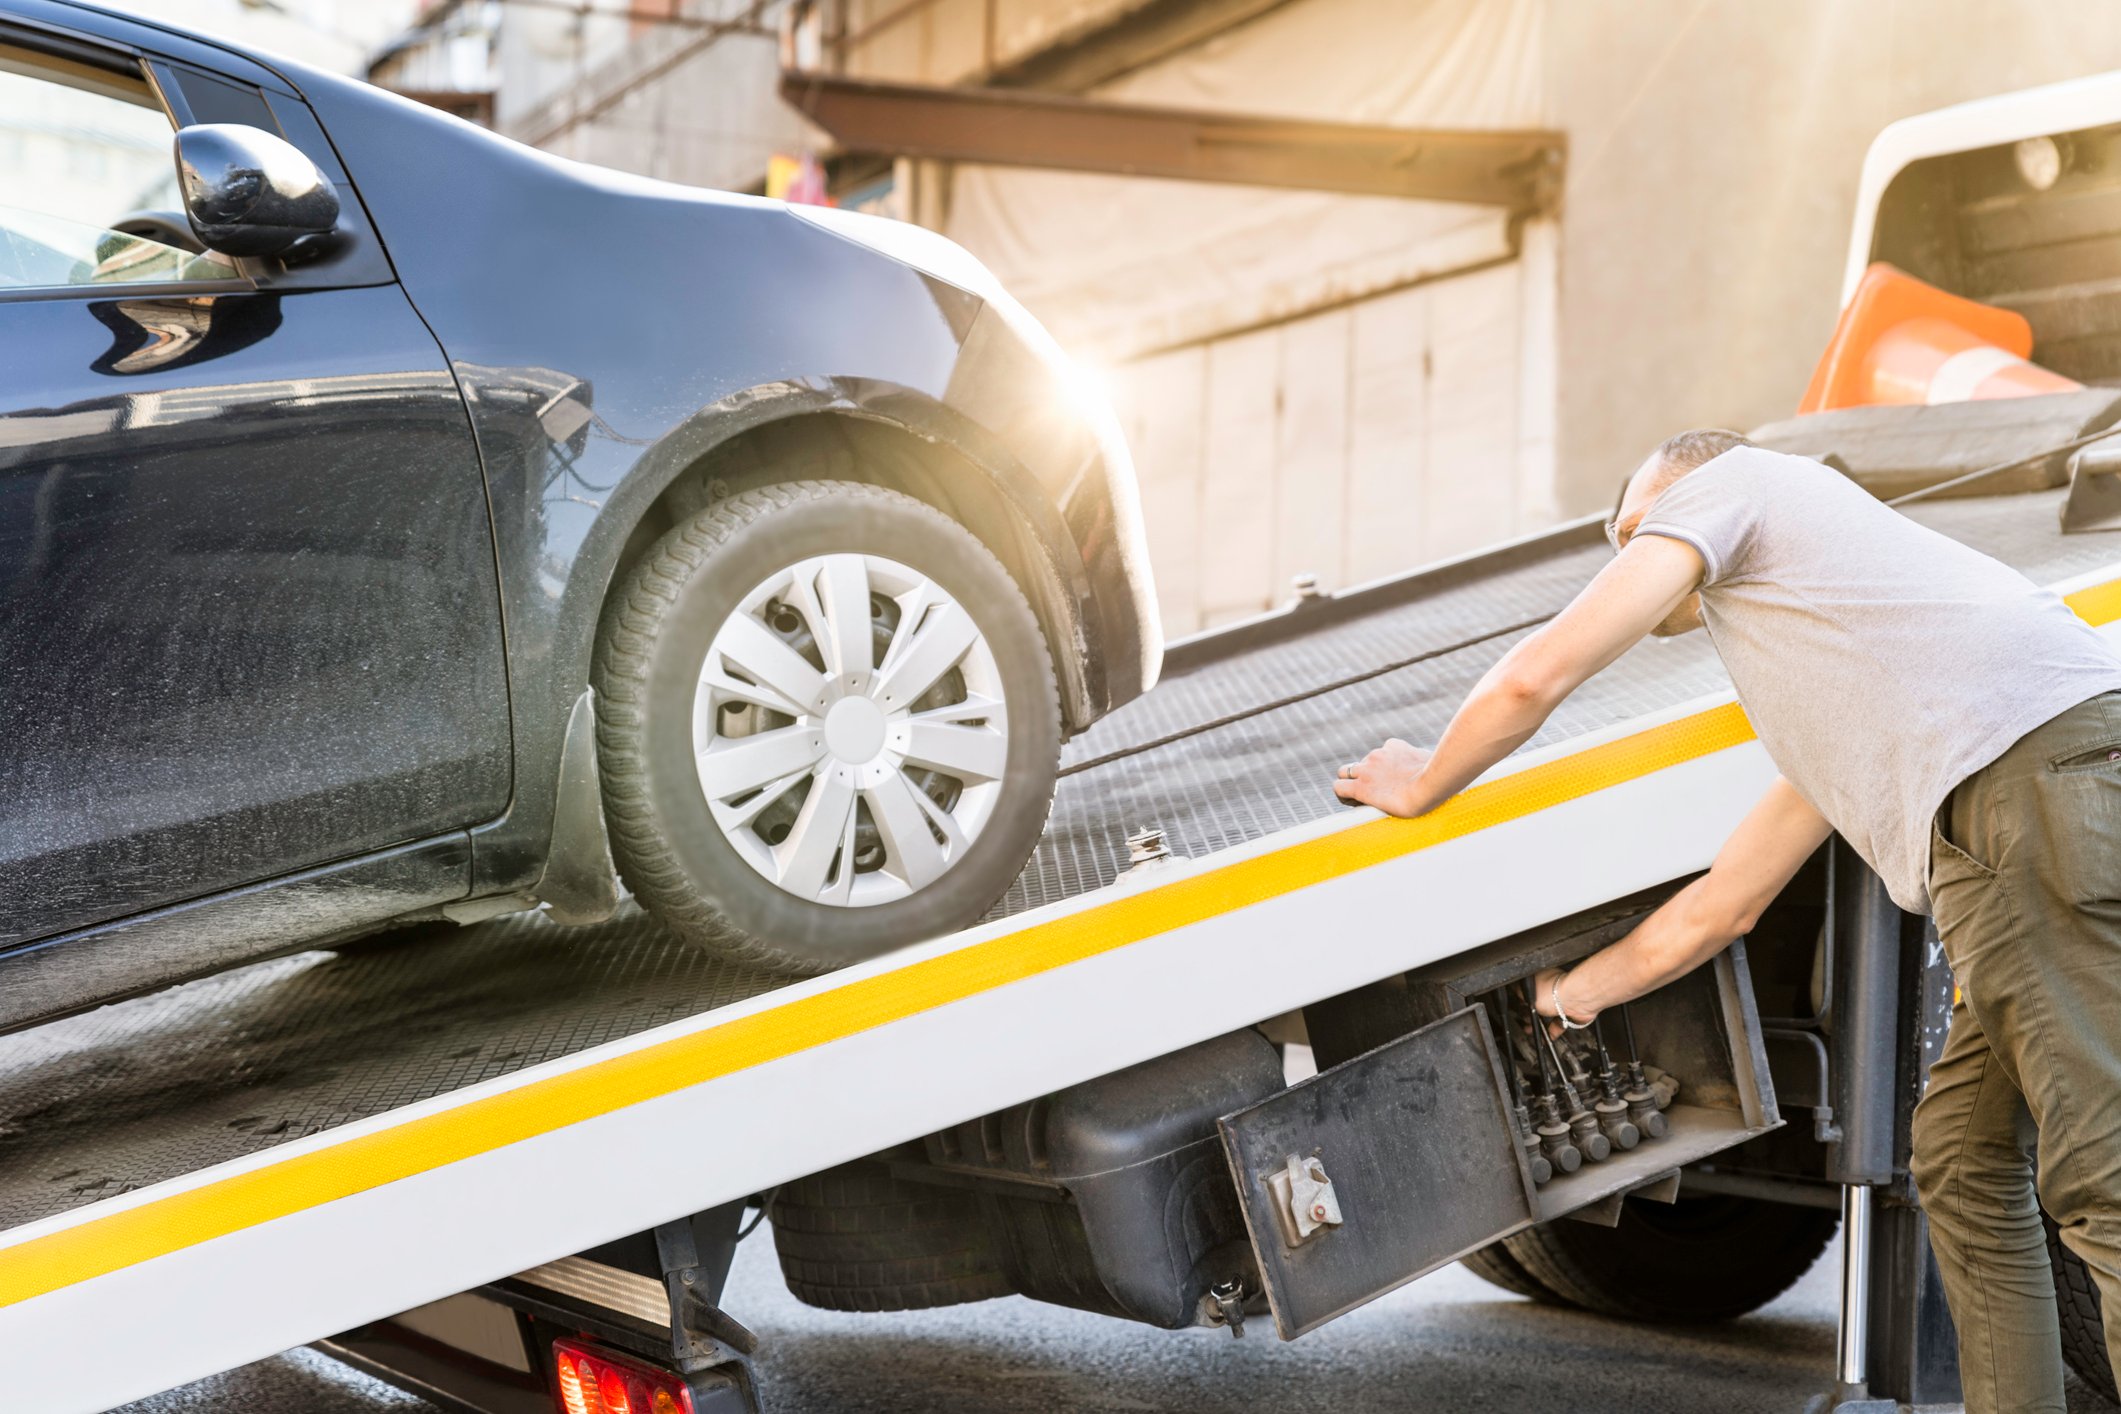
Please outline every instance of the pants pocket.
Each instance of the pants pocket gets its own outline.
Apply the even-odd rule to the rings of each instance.
[[[1996,872],[1953,841],[1944,829],[1945,811],[1932,821],[1929,893],[1934,919],[1948,962],[1971,1007],[1975,994],[1975,977],[1984,953],[2010,933],[2009,910]]]
[[[2040,851],[2036,872],[2042,891],[2072,906],[2080,916],[2067,921],[2074,927],[2097,927],[2111,935],[2121,928],[2121,760],[2109,765],[2102,761],[2095,768],[2059,772],[2047,778],[2037,804]]]
[[[2121,734],[2049,757],[2049,770],[2059,774],[2074,774],[2112,770],[2121,774]]]
[[[1933,893],[1940,884],[1969,877],[1983,881],[1994,881],[1997,870],[1976,858],[1947,835],[1945,822],[1952,803],[1948,801],[1931,822],[1931,872]]]

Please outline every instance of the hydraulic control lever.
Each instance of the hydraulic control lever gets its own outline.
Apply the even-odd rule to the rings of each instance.
[[[1540,1046],[1538,1035],[1542,1030],[1535,1006],[1530,1010],[1531,1048],[1541,1073],[1542,1091],[1535,1103],[1536,1132],[1554,1173],[1574,1173],[1583,1163],[1583,1154],[1572,1140],[1571,1127],[1563,1118],[1555,1097],[1558,1081],[1547,1054]]]
[[[1523,1083],[1516,1060],[1514,1034],[1511,1024],[1508,989],[1504,988],[1496,994],[1499,1012],[1500,1027],[1505,1049],[1505,1063],[1513,1109],[1513,1123],[1535,1183],[1542,1185],[1550,1180],[1554,1172],[1553,1160],[1543,1151],[1541,1138],[1534,1130],[1523,1092]]]
[[[1622,1083],[1608,1049],[1603,1033],[1602,1016],[1593,1020],[1592,1035],[1599,1060],[1597,1083],[1600,1096],[1594,1107],[1601,1128],[1617,1149],[1630,1150],[1640,1143],[1642,1136],[1639,1126],[1632,1122]]]
[[[1543,1041],[1545,1048],[1543,1056],[1552,1058],[1551,1070],[1543,1063],[1543,1075],[1547,1078],[1549,1098],[1558,1097],[1573,1143],[1585,1158],[1594,1161],[1603,1161],[1611,1153],[1611,1142],[1601,1129],[1597,1120],[1584,1105],[1578,1091],[1568,1079],[1551,1036],[1538,1017],[1532,979],[1526,979],[1528,998],[1532,1000],[1533,1027],[1535,1048]]]
[[[1620,1008],[1628,1056],[1627,1086],[1622,1096],[1627,1106],[1628,1116],[1643,1136],[1654,1139],[1663,1137],[1668,1131],[1668,1123],[1644,1074],[1628,1005],[1623,1003]]]

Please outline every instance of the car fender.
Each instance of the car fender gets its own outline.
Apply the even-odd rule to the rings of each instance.
[[[903,385],[872,378],[821,378],[780,381],[741,390],[699,410],[646,450],[604,506],[571,567],[562,617],[570,644],[554,658],[574,663],[569,682],[586,682],[597,619],[631,548],[638,548],[640,527],[682,479],[711,467],[717,453],[745,435],[773,424],[823,416],[879,425],[951,454],[950,461],[981,477],[1030,539],[1015,557],[994,528],[972,526],[1017,573],[1049,638],[1071,719],[1095,715],[1094,665],[1099,637],[1089,579],[1081,563],[1052,554],[1052,546],[1069,544],[1069,532],[1035,474],[1015,457],[1004,440],[951,405]],[[972,499],[973,488],[945,483],[923,496],[923,488],[900,487],[953,511]],[[696,502],[704,505],[708,490],[700,487]]]

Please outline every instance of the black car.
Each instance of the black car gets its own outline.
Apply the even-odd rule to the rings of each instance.
[[[564,920],[608,914],[624,884],[674,931],[736,958],[812,972],[973,922],[1006,890],[1043,828],[1062,740],[1152,684],[1161,654],[1131,465],[1114,423],[1049,338],[970,256],[938,235],[896,222],[670,185],[560,160],[371,87],[65,0],[0,0],[0,1024],[17,1025],[269,952],[436,914],[464,921],[542,904]]]

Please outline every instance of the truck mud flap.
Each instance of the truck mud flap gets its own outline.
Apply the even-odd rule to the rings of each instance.
[[[1220,1129],[1268,1301],[1282,1339],[1293,1339],[1368,1301],[1513,1232],[1562,1217],[1612,1224],[1626,1200],[1673,1202],[1684,1189],[1684,1167],[1780,1126],[1742,944],[1629,1008],[1635,1041],[1660,1089],[1654,1123],[1637,1104],[1638,1129],[1624,1130],[1614,1112],[1601,1132],[1632,1139],[1600,1144],[1583,1124],[1573,1136],[1584,1150],[1571,1170],[1542,1159],[1542,1146],[1519,1120],[1518,1102],[1542,1090],[1537,1044],[1525,1022],[1523,978],[1596,948],[1623,926],[1545,940],[1522,951],[1485,949],[1391,981],[1356,1010],[1420,1025],[1220,1121]],[[1581,1088],[1587,1113],[1599,1098],[1595,1054],[1580,1033],[1569,1040],[1592,1075]],[[1557,1076],[1575,1064],[1566,1048],[1547,1052]]]

